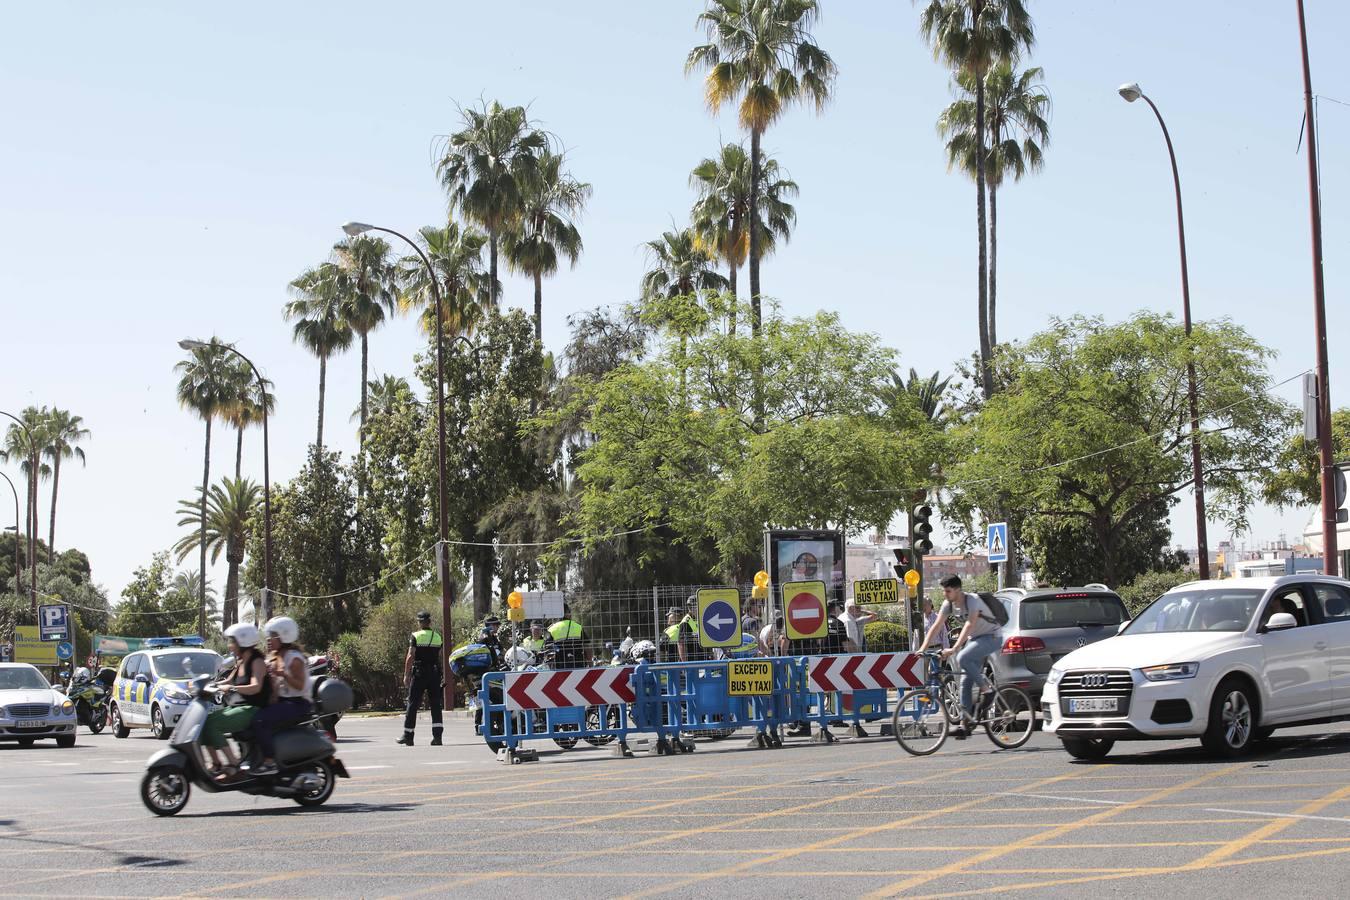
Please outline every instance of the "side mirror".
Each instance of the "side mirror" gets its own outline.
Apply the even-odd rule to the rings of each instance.
[[[1132,620],[1126,620],[1121,622],[1117,630],[1117,634],[1123,633],[1127,627],[1131,624]]]
[[[1276,613],[1269,618],[1264,627],[1264,631],[1269,632],[1286,630],[1297,627],[1297,622],[1293,615],[1286,613]]]
[[[135,682],[142,684],[149,684],[150,682],[149,678],[146,674],[140,673],[135,676]]]

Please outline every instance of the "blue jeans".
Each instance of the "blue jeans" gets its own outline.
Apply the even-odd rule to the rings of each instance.
[[[251,727],[256,741],[265,758],[275,760],[275,733],[300,721],[310,714],[310,704],[305,698],[293,697],[280,699],[270,705],[259,710],[253,719]]]
[[[966,712],[973,715],[975,703],[974,696],[985,660],[999,649],[999,638],[996,632],[968,639],[964,647],[955,654],[954,658],[958,669],[962,672],[961,685],[961,703]]]

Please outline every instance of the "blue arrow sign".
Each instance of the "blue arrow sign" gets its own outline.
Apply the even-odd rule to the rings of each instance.
[[[724,601],[718,600],[707,605],[703,611],[702,626],[709,637],[714,641],[720,643],[731,639],[739,624],[736,612],[731,605]]]
[[[1006,522],[990,523],[987,532],[987,542],[988,562],[993,563],[1005,562],[1009,559],[1008,546],[1008,527]]]
[[[64,660],[70,659],[73,655],[74,649],[72,645],[69,641],[62,641],[56,644],[56,652],[59,659]]]

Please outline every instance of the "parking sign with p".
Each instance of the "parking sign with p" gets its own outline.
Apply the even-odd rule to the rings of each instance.
[[[67,605],[43,605],[39,607],[40,638],[44,641],[65,641],[70,638],[69,629],[69,614]]]

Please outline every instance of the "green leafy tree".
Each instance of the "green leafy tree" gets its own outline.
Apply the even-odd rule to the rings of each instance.
[[[691,172],[690,185],[700,192],[691,212],[692,225],[700,241],[712,249],[728,267],[728,290],[734,299],[737,295],[737,276],[749,253],[749,222],[753,176],[749,155],[741,144],[729,143],[723,146],[718,157],[705,159]],[[771,255],[778,242],[787,243],[796,220],[795,209],[787,199],[798,195],[798,185],[783,173],[777,161],[764,156],[759,163],[758,193],[754,203],[759,219],[757,227],[760,257]],[[729,330],[734,333],[736,329],[736,304],[732,303]]]
[[[226,477],[218,484],[212,486],[208,494],[206,540],[211,562],[216,563],[224,551],[228,568],[223,610],[222,627],[227,627],[238,622],[239,573],[245,556],[246,542],[256,519],[261,511],[262,492],[260,486],[249,480],[237,480]],[[179,562],[200,546],[201,531],[195,530],[179,540],[173,547]],[[189,500],[179,502],[180,527],[197,525],[199,501]]]
[[[352,345],[354,334],[351,324],[345,317],[346,310],[344,300],[349,291],[349,275],[337,263],[326,262],[303,273],[290,283],[291,300],[283,308],[284,317],[293,323],[293,338],[319,359],[319,383],[316,446],[322,450],[327,361],[332,354],[344,351]]]
[[[1030,559],[1039,580],[1057,586],[1088,584],[1102,580],[1102,563],[1099,542],[1088,520],[1080,517],[1045,517],[1017,515],[1019,545]],[[1115,557],[1116,579],[1117,584],[1127,584],[1145,572],[1177,570],[1186,563],[1185,555],[1168,550],[1172,538],[1169,521],[1169,510],[1177,502],[1175,496],[1158,500],[1151,509],[1144,510],[1121,526],[1117,533]]]
[[[16,424],[10,424],[6,432],[3,449],[0,449],[0,462],[18,461],[20,469],[26,481],[24,532],[33,536],[35,546],[38,541],[38,483],[51,476],[51,468],[41,461],[42,448],[47,444],[45,432],[49,411],[46,407],[28,406],[19,415],[27,430]],[[41,556],[34,550],[34,556]]]
[[[446,335],[471,334],[489,308],[494,307],[501,287],[482,270],[482,253],[487,237],[474,228],[450,222],[443,228],[428,226],[419,229],[418,242],[435,270],[442,296],[442,326]],[[431,276],[421,258],[411,253],[398,262],[399,307],[402,312],[418,311],[423,332],[431,336],[435,331],[435,298],[431,288]]]
[[[397,269],[391,259],[389,244],[383,239],[367,235],[357,235],[340,242],[333,247],[339,265],[346,274],[341,300],[341,314],[359,340],[361,357],[360,421],[358,440],[363,443],[366,436],[368,389],[369,334],[384,323],[387,311],[392,312],[397,306]]]
[[[989,69],[985,76],[986,122],[989,141],[983,148],[989,212],[988,311],[987,328],[991,347],[997,347],[997,193],[1006,176],[1017,182],[1029,171],[1039,171],[1043,166],[1043,151],[1049,140],[1050,98],[1041,82],[1044,70],[1035,66],[1017,74],[1009,61],[1001,61]],[[976,107],[973,75],[960,71],[956,80],[962,95],[943,112],[938,121],[939,132],[947,139],[949,166],[958,167],[973,179],[978,176],[981,144],[976,133]]]
[[[705,292],[716,291],[726,286],[726,279],[716,271],[716,260],[711,248],[700,242],[692,228],[664,232],[660,239],[647,242],[646,247],[650,268],[643,276],[641,282],[643,320],[650,325],[665,329],[677,337],[680,354],[677,363],[684,373],[688,339],[707,330],[711,317],[700,298]]]
[[[748,251],[753,335],[758,334],[761,326],[760,264],[763,238],[758,224],[760,220],[761,140],[765,131],[778,120],[790,104],[807,101],[820,111],[829,99],[837,68],[831,58],[814,40],[809,30],[820,13],[815,0],[711,0],[697,21],[706,32],[709,42],[692,48],[686,62],[686,72],[705,69],[705,99],[713,114],[727,104],[738,103],[739,123],[750,135],[751,181],[750,189]]]
[[[380,381],[372,382],[369,433],[362,457],[366,482],[365,507],[375,518],[384,550],[386,568],[391,571],[411,565],[436,538],[435,511],[435,482],[428,477],[432,472],[421,462],[421,453],[434,454],[434,447],[424,448],[422,443],[430,438],[427,408],[417,399],[406,379],[384,376]]]
[[[173,577],[168,550],[154,555],[150,563],[135,570],[131,580],[121,593],[122,600],[115,608],[111,628],[114,634],[132,637],[147,637],[193,633],[193,625],[198,613],[197,605],[207,593],[207,585],[200,581],[189,582],[186,586],[192,593],[184,593],[180,590],[170,593],[170,587]]]
[[[493,302],[499,297],[498,258],[501,240],[518,222],[524,210],[524,199],[539,160],[549,149],[548,135],[534,127],[524,106],[504,107],[496,101],[473,108],[461,108],[462,128],[447,138],[444,152],[437,163],[437,172],[449,198],[451,207],[482,227],[488,234],[489,266],[489,285]]]
[[[1023,51],[1030,49],[1035,39],[1032,23],[1022,0],[925,0],[919,27],[932,48],[935,58],[949,67],[955,79],[966,78],[975,90],[974,147],[987,147],[986,74],[999,62],[1015,62]],[[986,399],[993,395],[995,389],[992,370],[992,344],[989,333],[988,284],[988,240],[986,220],[987,157],[984,152],[975,153],[978,238],[978,328],[981,385]]]
[[[1050,327],[1002,355],[1010,382],[956,433],[959,463],[951,473],[949,512],[956,521],[970,523],[978,510],[998,509],[1005,502],[1030,520],[1077,520],[1085,523],[1098,558],[1097,579],[1113,586],[1125,580],[1128,539],[1144,534],[1175,495],[1191,486],[1185,361],[1193,356],[1197,366],[1202,450],[1210,513],[1238,531],[1245,529],[1247,509],[1259,498],[1259,479],[1269,467],[1292,421],[1290,408],[1269,396],[1266,366],[1272,352],[1228,321],[1197,324],[1189,342],[1182,327],[1167,316],[1142,313],[1113,326],[1098,318],[1080,317],[1052,320]]]
[[[514,227],[504,235],[503,250],[512,269],[532,277],[534,286],[534,318],[536,339],[542,341],[542,278],[557,273],[560,259],[565,259],[574,267],[582,250],[582,241],[576,222],[592,192],[591,184],[580,182],[562,170],[563,156],[544,150],[524,176],[520,197],[520,214]]]
[[[84,465],[86,460],[84,450],[76,445],[90,437],[90,431],[83,427],[83,419],[65,410],[54,408],[48,413],[44,435],[46,442],[42,454],[51,461],[53,480],[48,543],[48,563],[53,562],[57,504],[61,465],[62,461],[74,458]]]
[[[1303,505],[1313,506],[1321,502],[1321,467],[1317,441],[1308,441],[1300,431],[1284,441],[1274,466],[1266,475],[1262,489],[1263,500],[1267,503],[1284,508]],[[1331,424],[1333,457],[1336,461],[1350,459],[1350,407],[1332,411]]]
[[[200,597],[199,629],[204,636],[206,627],[207,537],[208,495],[210,480],[210,455],[212,424],[215,419],[222,416],[239,397],[239,360],[214,335],[206,345],[189,350],[187,359],[176,364],[175,371],[179,373],[177,396],[180,405],[195,414],[205,422],[204,463],[199,514],[200,535],[199,548]]]
[[[1131,617],[1137,616],[1146,606],[1171,589],[1194,579],[1193,573],[1176,569],[1169,569],[1158,571],[1151,571],[1140,574],[1128,584],[1120,588],[1119,593]]]

